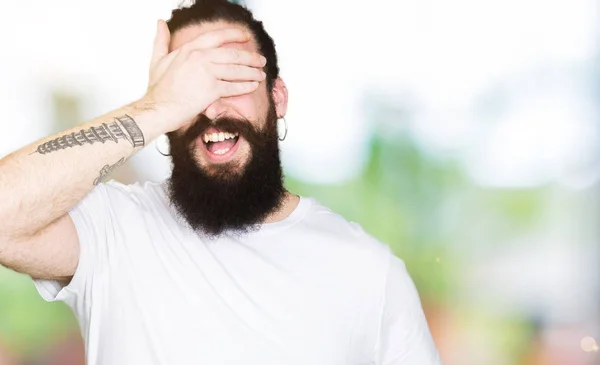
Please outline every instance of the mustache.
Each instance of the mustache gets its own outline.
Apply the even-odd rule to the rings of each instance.
[[[211,119],[204,115],[200,115],[197,119],[183,134],[175,137],[184,145],[188,145],[192,143],[205,133],[209,128],[215,128],[224,132],[237,133],[252,145],[260,146],[265,143],[264,136],[264,132],[260,129],[254,126],[249,120],[241,118],[226,117],[222,117]]]

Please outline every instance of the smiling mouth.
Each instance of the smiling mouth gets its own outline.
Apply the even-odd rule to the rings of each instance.
[[[230,151],[237,143],[239,139],[239,133],[217,132],[213,132],[211,133],[206,133],[202,136],[206,149],[211,153],[217,155],[223,155]]]
[[[216,163],[224,163],[230,161],[235,155],[239,145],[240,135],[236,132],[234,133],[222,131],[215,128],[211,128],[199,137],[204,147],[205,153],[210,161]]]

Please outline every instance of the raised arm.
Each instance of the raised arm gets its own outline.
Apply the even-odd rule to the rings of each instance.
[[[182,128],[189,124],[213,102],[222,97],[239,95],[254,91],[264,78],[263,72],[264,60],[260,55],[221,47],[224,43],[249,41],[251,35],[243,29],[228,29],[209,32],[186,44],[179,49],[169,53],[170,35],[165,21],[159,21],[150,71],[150,80],[147,93],[140,100],[81,125],[36,142],[17,151],[0,160],[0,264],[40,279],[67,279],[74,274],[78,262],[79,243],[75,227],[67,212],[87,195],[105,176],[159,135]]]

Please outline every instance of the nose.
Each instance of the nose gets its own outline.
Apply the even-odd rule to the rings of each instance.
[[[212,120],[216,118],[218,116],[225,115],[227,112],[229,108],[227,104],[224,100],[220,99],[217,99],[217,100],[208,106],[204,113],[208,118]]]

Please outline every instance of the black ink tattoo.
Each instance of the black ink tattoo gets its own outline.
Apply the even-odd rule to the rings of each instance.
[[[116,118],[121,124],[125,129],[131,139],[130,140],[134,147],[134,148],[141,147],[145,147],[145,139],[143,134],[141,130],[138,126],[136,122],[129,115],[125,114],[123,117]]]
[[[121,158],[118,162],[112,165],[106,165],[100,170],[99,175],[94,181],[93,184],[95,186],[101,183],[104,178],[114,170],[125,162],[125,158]]]
[[[46,154],[76,146],[81,146],[85,144],[93,144],[99,142],[105,144],[108,140],[119,144],[119,140],[127,140],[135,148],[145,146],[145,140],[141,130],[131,116],[125,115],[124,116],[116,118],[114,122],[109,124],[104,123],[101,125],[69,134],[44,143],[38,146],[35,152],[42,154]]]

